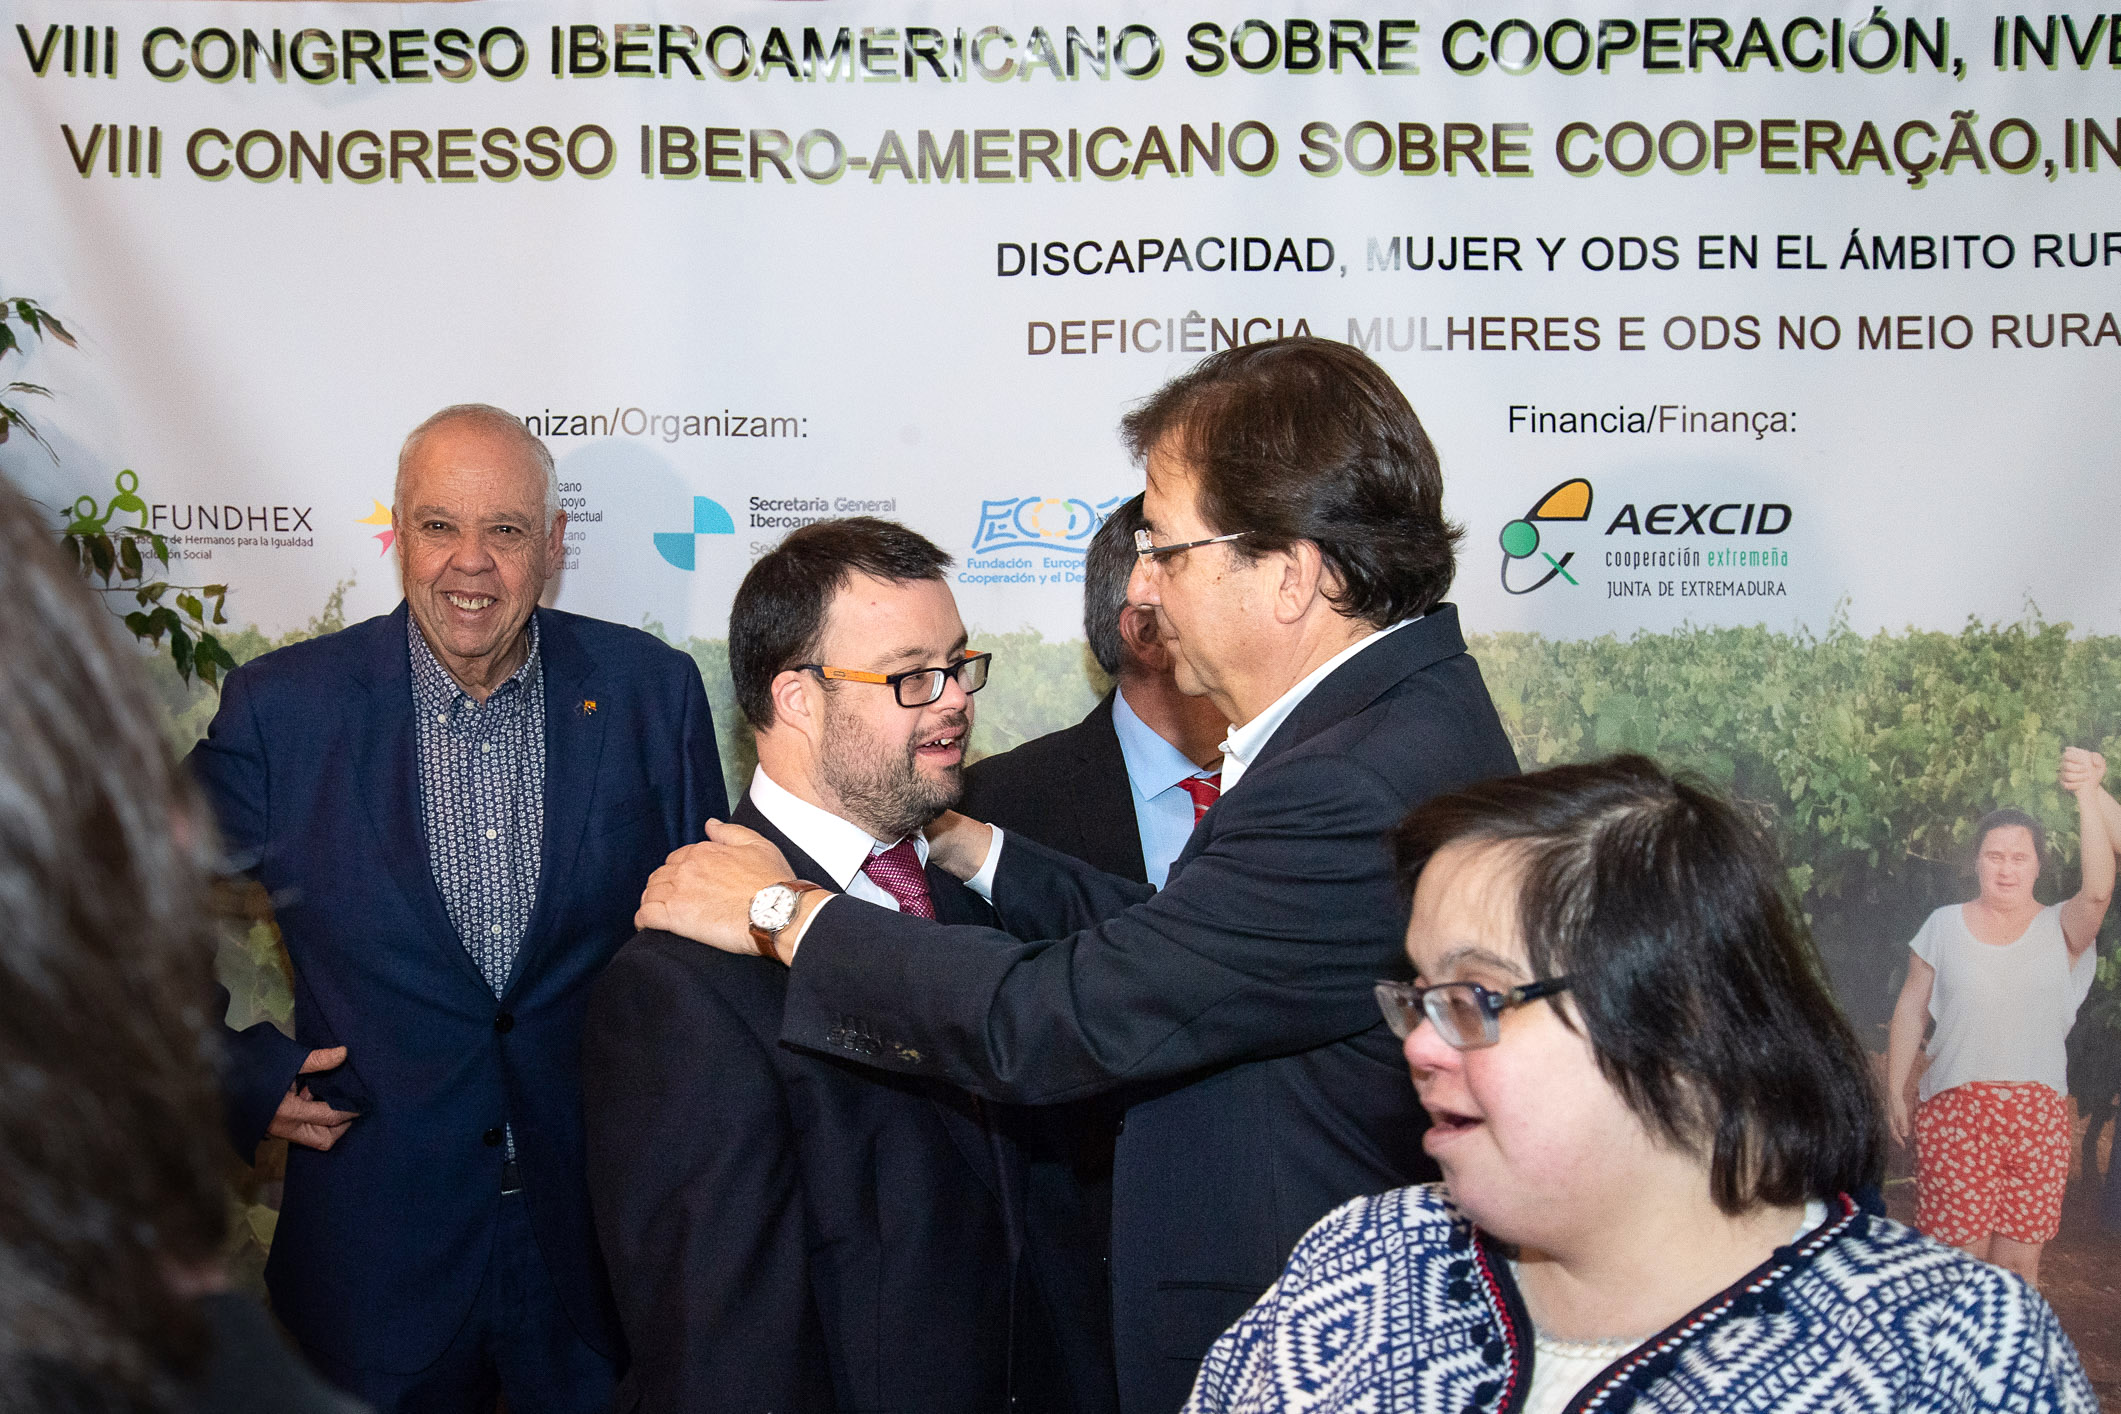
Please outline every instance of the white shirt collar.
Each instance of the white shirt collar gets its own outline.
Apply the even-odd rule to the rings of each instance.
[[[1321,682],[1359,653],[1416,620],[1410,617],[1381,630],[1374,630],[1359,638],[1321,664],[1243,726],[1231,728],[1223,744],[1224,758],[1222,769],[1221,790],[1226,795],[1235,788],[1259,752],[1276,731]]]
[[[893,847],[898,841],[878,841],[859,826],[797,796],[772,780],[761,765],[755,769],[749,792],[753,805],[800,850],[811,858],[830,876],[829,880],[815,880],[846,892],[870,856]],[[924,836],[914,835],[915,850],[924,867],[929,851]]]

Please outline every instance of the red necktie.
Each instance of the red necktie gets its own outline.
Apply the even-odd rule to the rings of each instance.
[[[1185,779],[1178,783],[1194,801],[1194,820],[1196,825],[1220,796],[1220,770],[1205,776],[1193,776]]]
[[[897,902],[902,912],[930,920],[936,917],[926,878],[912,838],[908,837],[887,850],[871,853],[861,869]]]

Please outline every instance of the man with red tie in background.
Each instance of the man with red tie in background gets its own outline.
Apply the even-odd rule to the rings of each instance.
[[[1211,699],[1178,691],[1171,650],[1159,631],[1153,609],[1127,603],[1127,585],[1136,563],[1134,532],[1146,526],[1139,494],[1114,510],[1097,532],[1086,555],[1084,617],[1086,640],[1100,668],[1114,680],[1114,689],[1079,723],[978,762],[965,771],[965,794],[957,809],[970,817],[1016,832],[1117,875],[1161,887],[1197,822],[1219,794],[1222,742],[1229,725]]]
[[[860,1409],[1093,1414],[1114,1404],[1109,1355],[1078,1339],[1087,1370],[1059,1363],[1043,1258],[1095,1263],[1095,1254],[1047,1253],[1025,1238],[1026,1177],[1015,1130],[1029,1118],[937,1080],[894,1076],[778,1044],[788,973],[769,957],[724,955],[663,933],[644,932],[622,949],[594,990],[583,1051],[591,1199],[632,1361],[614,1409],[795,1413]],[[972,652],[945,576],[951,559],[919,534],[887,521],[858,517],[801,527],[749,571],[731,608],[730,657],[737,702],[755,730],[759,765],[732,818],[774,842],[795,873],[755,921],[762,930],[784,926],[802,890],[828,887],[888,911],[951,924],[995,925],[991,906],[928,861],[923,827],[957,801],[974,694],[985,684],[989,655]],[[852,1033],[841,1038],[858,1053],[879,1043]]]
[[[1113,511],[1094,536],[1086,557],[1083,620],[1090,652],[1115,687],[1081,722],[968,766],[959,810],[1136,882],[1163,887],[1172,863],[1219,794],[1225,717],[1208,697],[1184,695],[1176,685],[1173,656],[1151,609],[1128,603],[1127,589],[1137,561],[1134,534],[1146,525],[1138,494]],[[1096,1342],[1071,1361],[1079,1365],[1111,1364],[1110,1292],[1105,1260],[1110,1244],[1113,1159],[1124,1102],[1120,1097],[1102,1096],[1043,1108],[1039,1142],[1025,1146],[1030,1219],[1045,1247],[1096,1254],[1095,1265],[1062,1264],[1055,1275],[1088,1274],[1081,1288],[1058,1299],[1078,1317],[1060,1324],[1061,1339]]]

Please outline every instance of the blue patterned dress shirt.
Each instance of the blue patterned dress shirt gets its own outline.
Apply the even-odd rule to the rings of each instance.
[[[419,780],[430,867],[449,919],[496,998],[504,993],[527,930],[540,876],[545,782],[544,690],[538,626],[533,616],[527,660],[481,704],[464,691],[440,664],[408,614]]]

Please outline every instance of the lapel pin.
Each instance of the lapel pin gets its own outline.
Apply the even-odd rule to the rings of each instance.
[[[596,700],[592,699],[584,699],[580,705],[580,711],[585,715],[590,715],[595,713],[598,705]]]

